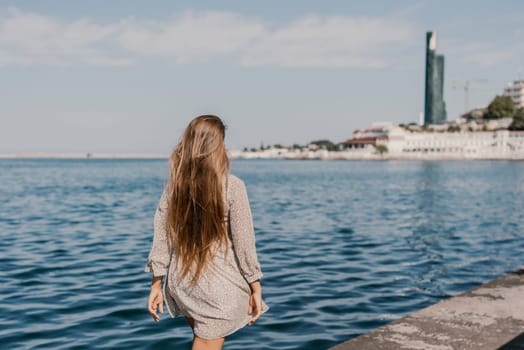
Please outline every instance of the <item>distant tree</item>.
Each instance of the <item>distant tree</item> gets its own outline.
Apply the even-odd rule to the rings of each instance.
[[[251,148],[250,151],[253,152],[257,152],[258,151],[257,148]]]
[[[449,125],[448,129],[446,130],[449,132],[458,132],[460,131],[460,127],[457,125]]]
[[[524,108],[519,108],[516,112],[513,118],[512,124],[509,126],[509,130],[524,130]]]
[[[463,118],[469,121],[481,119],[485,119],[487,114],[487,107],[483,108],[477,108],[473,109],[466,113],[461,116],[461,118]]]
[[[286,147],[281,144],[275,144],[274,143],[273,148],[280,149],[282,149]]]
[[[246,148],[245,146],[243,149],[243,152],[247,152],[248,150],[247,146]]]
[[[388,152],[388,147],[386,145],[380,144],[378,145],[376,145],[375,148],[378,154],[382,155]]]
[[[513,117],[515,113],[515,105],[512,99],[508,96],[496,96],[488,106],[487,111],[485,117],[489,119],[497,119],[504,118]]]
[[[303,146],[299,146],[301,145],[294,143],[296,144],[293,144],[292,148],[295,149],[299,149],[303,148]]]
[[[329,151],[338,151],[339,149],[339,148],[338,144],[335,144],[329,140],[318,140],[310,142],[310,144],[314,144],[321,148],[327,149]]]
[[[474,118],[471,112],[468,112],[464,114],[462,116],[460,116],[468,121],[473,120],[471,119],[475,119]]]

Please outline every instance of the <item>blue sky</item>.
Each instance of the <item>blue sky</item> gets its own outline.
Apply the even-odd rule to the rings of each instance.
[[[423,108],[425,31],[434,29],[438,36],[438,52],[445,55],[445,96],[449,119],[453,120],[464,111],[463,82],[452,83],[452,79],[471,80],[470,107],[485,106],[507,83],[524,75],[524,28],[521,24],[524,3],[517,1],[296,1],[163,1],[105,0],[75,1],[57,0],[19,1],[0,0],[0,153],[43,152],[169,153],[187,124],[196,115],[210,113],[221,115],[228,126],[227,143],[231,149],[269,144],[303,144],[316,139],[344,140],[351,137],[352,130],[369,126],[374,121],[415,122]]]

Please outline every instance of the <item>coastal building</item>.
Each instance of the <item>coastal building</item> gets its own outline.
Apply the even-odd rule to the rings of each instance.
[[[377,144],[377,140],[381,140],[377,137],[372,137],[366,138],[362,137],[362,138],[355,139],[355,138],[347,140],[341,143],[341,149],[344,150],[374,150],[374,149]]]
[[[345,141],[341,143],[341,150],[374,150],[377,143],[383,141],[387,139],[390,132],[389,126],[392,124],[388,122],[374,122],[370,128],[364,129],[357,129],[353,131],[352,138]]]
[[[446,109],[443,97],[444,87],[444,55],[437,55],[437,36],[435,32],[426,32],[426,49],[425,84],[425,98],[424,121],[424,125],[435,124],[440,124],[446,121]]]
[[[270,158],[303,159],[390,159],[436,160],[455,159],[455,160],[480,159],[524,160],[524,131],[508,131],[508,127],[513,118],[504,118],[496,120],[481,121],[469,120],[459,118],[454,122],[450,121],[442,124],[433,124],[422,127],[414,123],[406,125],[399,125],[389,122],[376,122],[366,129],[358,129],[353,132],[352,138],[340,143],[340,151],[330,151],[316,147],[290,148],[273,148],[255,152],[231,152],[232,158]]]
[[[512,83],[508,84],[508,85],[504,90],[504,95],[507,96],[511,97],[514,103],[517,108],[523,108],[524,106],[524,80],[517,80]]]
[[[371,140],[372,136],[352,139],[345,142],[347,152],[357,148],[368,151],[371,158],[376,151],[376,146],[383,145],[387,148],[387,157],[397,159],[524,159],[524,131],[512,131],[502,128],[497,123],[492,131],[459,131],[455,132],[441,131],[414,131],[391,124],[381,123],[382,133]],[[357,155],[362,158],[362,151]],[[359,144],[363,146],[354,146]]]
[[[393,159],[434,160],[457,159],[455,160],[478,159],[524,160],[524,131],[510,131],[506,129],[497,129],[489,131],[414,131],[393,124],[387,125],[382,124],[380,128],[374,125],[371,129],[360,130],[354,133],[358,136],[341,143],[341,151],[328,151],[324,149],[313,150],[306,147],[302,149],[270,149],[254,152],[234,151],[229,155],[233,158],[273,158],[296,159]]]
[[[353,138],[342,143],[342,149],[347,152],[341,158],[350,159],[377,158],[377,146],[382,145],[387,149],[387,154],[380,154],[380,158],[401,159],[524,159],[524,131],[508,131],[507,127],[511,121],[511,117],[503,120],[490,121],[486,124],[476,125],[474,121],[465,123],[449,123],[434,125],[430,125],[431,129],[421,130],[418,125],[408,126],[398,126],[392,123],[374,123],[370,129],[357,130],[353,133]]]
[[[421,156],[432,156],[440,158],[459,159],[465,158],[486,159],[520,159],[524,158],[524,132],[513,132],[506,130],[499,130],[495,131],[468,132],[462,133],[450,132],[436,133],[413,133],[407,134],[400,140],[389,142],[389,148],[396,153],[405,156],[411,154]]]

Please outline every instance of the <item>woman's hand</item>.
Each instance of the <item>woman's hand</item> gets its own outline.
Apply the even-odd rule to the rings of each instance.
[[[249,325],[253,324],[259,319],[261,315],[262,303],[262,297],[261,292],[257,291],[256,292],[252,292],[249,302],[248,314],[253,315],[253,318],[249,321]]]
[[[160,319],[159,315],[157,313],[157,307],[161,315],[163,312],[163,296],[161,287],[157,285],[152,285],[151,288],[150,294],[148,300],[148,310],[151,316],[153,317],[154,321],[158,322]]]
[[[261,285],[259,280],[250,283],[251,295],[249,301],[248,315],[253,315],[253,318],[250,320],[249,325],[253,324],[259,319],[261,315],[262,303],[262,290]]]

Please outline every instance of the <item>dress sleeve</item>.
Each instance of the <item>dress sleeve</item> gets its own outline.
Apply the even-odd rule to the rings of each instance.
[[[233,247],[242,274],[248,283],[254,282],[262,277],[262,273],[256,252],[255,237],[251,211],[245,185],[239,178],[232,185],[231,199],[229,213],[229,223]]]
[[[147,272],[152,272],[154,276],[166,276],[171,256],[169,247],[167,225],[167,220],[168,198],[167,187],[165,187],[160,199],[154,215],[153,224],[153,239],[150,251],[144,271]]]

